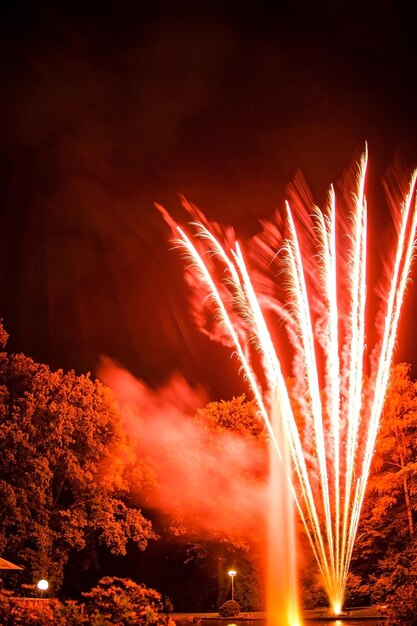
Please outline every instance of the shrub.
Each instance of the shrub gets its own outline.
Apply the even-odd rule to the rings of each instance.
[[[11,597],[6,593],[0,593],[0,626],[162,626],[175,626],[174,621],[162,612],[164,608],[160,594],[152,589],[148,589],[143,585],[139,585],[128,579],[112,578],[107,577],[100,580],[97,586],[87,593],[83,594],[85,602],[83,607],[72,601],[62,603],[55,599],[42,600],[31,598],[21,598]]]
[[[56,600],[49,600],[41,601],[32,599],[28,601],[27,599],[10,597],[2,592],[0,595],[0,624],[3,626],[67,626],[69,623],[61,613],[61,604]]]
[[[163,605],[160,594],[155,590],[146,588],[144,584],[138,584],[128,579],[105,577],[90,591],[82,594],[85,599],[86,616],[90,619],[92,626],[103,626],[108,624],[112,626],[128,626],[133,625],[172,626],[172,621],[168,616],[163,614]]]
[[[387,618],[386,622],[387,626],[417,626],[417,586],[414,584],[409,584],[407,585],[402,585],[395,590],[388,598],[388,605],[385,611],[385,614]]]
[[[174,607],[171,598],[168,596],[167,595],[164,599],[164,609],[165,613],[169,614],[173,612]]]
[[[219,616],[222,617],[237,617],[239,614],[240,608],[238,603],[234,600],[227,600],[219,609]]]

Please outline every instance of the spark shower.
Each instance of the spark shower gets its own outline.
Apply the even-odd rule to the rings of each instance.
[[[336,615],[342,610],[349,566],[363,502],[387,387],[402,305],[414,252],[417,221],[416,185],[417,169],[404,190],[392,176],[385,188],[396,231],[396,240],[380,264],[384,269],[376,284],[379,307],[375,312],[366,294],[370,271],[365,185],[368,157],[366,149],[352,175],[346,178],[344,189],[339,193],[331,185],[325,210],[314,206],[302,181],[293,186],[283,214],[277,213],[273,221],[261,222],[262,230],[249,241],[246,251],[236,241],[233,230],[208,221],[198,209],[184,200],[183,204],[191,217],[190,232],[176,223],[163,207],[158,207],[174,233],[175,241],[189,261],[185,275],[191,285],[195,318],[203,331],[232,348],[258,406],[268,432],[273,456],[281,461],[270,461],[275,475],[284,474],[283,484],[274,484],[275,499],[271,503],[270,543],[278,535],[285,535],[270,561],[268,607],[271,622],[294,626],[300,623],[296,599],[295,558],[289,547],[294,545],[294,530],[288,520],[293,504],[298,512],[317,562],[329,601]],[[286,575],[274,581],[276,552],[285,549]],[[367,347],[368,335],[375,337],[373,349]],[[278,602],[274,599],[283,585],[287,587]],[[375,320],[373,328],[366,325],[371,313]]]

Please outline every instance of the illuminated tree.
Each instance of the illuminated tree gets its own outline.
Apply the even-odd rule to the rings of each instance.
[[[265,428],[263,423],[258,414],[257,406],[255,400],[247,401],[244,394],[229,401],[212,402],[197,411],[196,419],[210,429],[216,431],[222,431],[226,430],[245,435],[250,435],[258,439],[265,439]]]
[[[0,347],[3,348],[4,348],[7,342],[8,338],[8,334],[4,328],[3,324],[2,323],[0,319]]]
[[[125,554],[127,542],[131,539],[141,550],[154,535],[149,521],[144,518],[140,510],[129,505],[127,476],[129,449],[110,390],[88,375],[77,376],[74,372],[53,371],[21,354],[14,355],[3,352],[0,356],[0,552],[25,567],[24,578],[48,577],[55,590],[62,584],[64,567],[68,561],[70,553],[81,553],[86,567],[93,563],[100,545],[106,546],[113,554]]]
[[[402,535],[406,533],[412,538],[414,531],[414,516],[417,508],[416,494],[417,490],[417,383],[410,380],[410,368],[408,364],[403,363],[393,367],[388,391],[383,412],[381,429],[378,439],[373,466],[373,475],[369,486],[370,492],[376,495],[373,507],[373,515],[378,519],[393,518],[394,527],[393,532]]]
[[[357,588],[368,594],[374,601],[385,601],[398,587],[407,595],[413,577],[407,574],[417,569],[415,539],[415,518],[417,507],[417,384],[410,377],[410,365],[404,363],[393,366],[392,370],[370,479],[354,553],[353,570],[360,575],[360,580]],[[417,593],[416,589],[411,593]]]

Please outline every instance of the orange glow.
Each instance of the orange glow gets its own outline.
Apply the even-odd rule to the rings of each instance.
[[[109,359],[103,359],[100,370],[100,379],[113,389],[123,415],[124,427],[134,445],[134,454],[140,459],[146,458],[152,468],[145,490],[141,489],[136,495],[141,503],[152,503],[152,507],[170,515],[176,524],[185,526],[192,535],[202,537],[213,533],[228,537],[232,541],[249,543],[258,551],[265,542],[266,531],[262,512],[267,510],[267,486],[265,482],[268,471],[268,463],[263,447],[251,438],[228,430],[213,431],[198,419],[193,419],[200,408],[207,404],[208,399],[201,389],[194,389],[179,375],[174,376],[158,389],[151,389],[142,381],[135,379],[131,374]],[[181,463],[178,458],[178,450],[181,450]],[[126,450],[129,455],[133,452]]]
[[[335,616],[339,616],[340,615],[342,611],[342,607],[341,604],[337,603],[333,605],[333,612]]]
[[[276,587],[268,595],[270,622],[293,626],[300,623],[296,599],[294,528],[290,519],[293,502],[299,514],[320,570],[324,586],[335,615],[340,614],[344,599],[347,576],[385,396],[399,322],[400,313],[415,248],[417,221],[416,190],[417,170],[412,176],[395,218],[397,238],[385,288],[380,290],[381,301],[376,324],[379,336],[373,351],[366,351],[366,338],[368,246],[367,207],[365,188],[368,155],[366,150],[356,168],[355,187],[339,199],[332,186],[325,210],[305,205],[300,192],[292,203],[286,203],[284,219],[262,223],[263,231],[252,239],[245,254],[229,229],[223,231],[218,224],[210,225],[198,209],[185,202],[185,207],[192,217],[193,236],[175,225],[164,209],[159,208],[175,234],[176,242],[190,262],[186,277],[195,289],[193,303],[212,307],[218,323],[218,340],[232,347],[259,408],[281,469],[272,463],[274,473],[283,475],[290,499],[281,484],[273,484],[275,503],[269,503],[276,521],[271,523],[270,545],[275,557],[269,568],[285,568],[287,577],[269,584],[280,585],[286,591],[280,595]],[[275,338],[284,328],[292,351],[292,372],[296,392],[291,392],[283,373],[282,346]],[[262,372],[256,372],[260,356]],[[273,314],[279,323],[272,326]]]

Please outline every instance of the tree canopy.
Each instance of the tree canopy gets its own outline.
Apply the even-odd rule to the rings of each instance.
[[[406,585],[410,593],[410,584],[417,599],[417,587],[411,574],[417,568],[415,534],[415,523],[417,508],[417,383],[411,379],[411,368],[407,363],[396,364],[392,369],[373,461],[367,494],[364,504],[353,557],[352,570],[357,576],[354,587],[356,591],[375,602],[383,602],[389,599],[397,588],[403,587],[404,594]],[[413,608],[417,609],[417,600]]]
[[[77,375],[73,372],[51,371],[47,365],[39,364],[24,355],[1,352],[0,357],[0,553],[26,568],[24,575],[29,580],[47,577],[57,590],[62,584],[64,568],[71,553],[82,553],[85,566],[95,561],[98,545],[104,545],[113,553],[124,554],[129,539],[142,549],[154,535],[150,522],[130,503],[127,477],[130,461],[129,447],[111,391],[89,375]],[[8,338],[0,324],[3,342]]]

